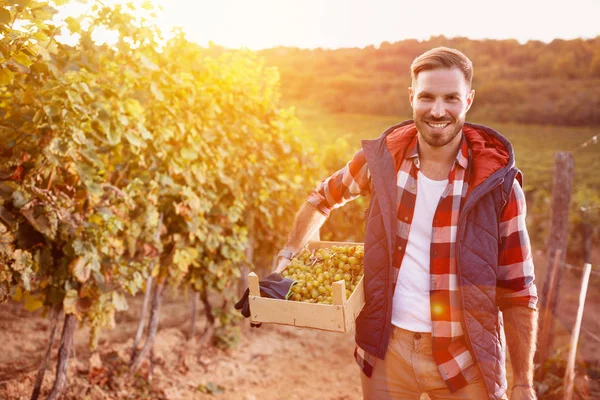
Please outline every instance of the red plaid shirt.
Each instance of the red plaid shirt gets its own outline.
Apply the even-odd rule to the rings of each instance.
[[[466,386],[475,376],[474,360],[467,347],[461,323],[462,313],[459,289],[457,285],[457,273],[455,253],[456,233],[460,210],[469,192],[468,165],[470,161],[470,152],[467,141],[463,135],[461,146],[448,177],[448,184],[435,212],[432,229],[430,270],[431,278],[430,294],[432,327],[433,356],[444,379],[452,392]],[[519,305],[536,309],[537,298],[531,249],[525,223],[526,207],[524,194],[519,182],[515,179],[509,200],[499,220],[500,237],[497,286],[498,304],[501,310],[512,306]],[[322,182],[307,200],[327,216],[332,210],[361,195],[370,194],[370,172],[361,149],[346,166]],[[417,176],[419,165],[417,139],[416,135],[404,153],[404,158],[397,164],[397,230],[395,251],[393,255],[394,277],[394,289],[408,240],[415,204],[418,183]],[[355,353],[356,360],[369,377],[377,357],[357,347]],[[387,141],[390,154],[396,154],[399,149],[392,149]]]

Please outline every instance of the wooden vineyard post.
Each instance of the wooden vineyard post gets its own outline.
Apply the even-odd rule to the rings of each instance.
[[[550,307],[545,307],[543,310],[543,314],[541,322],[539,344],[538,363],[544,364],[548,356],[550,350],[548,344],[548,338],[553,332],[554,327],[552,313]],[[548,296],[553,298],[556,287],[556,277],[558,274],[560,261],[562,256],[562,250],[559,249],[555,254],[554,262],[551,269],[546,272],[550,275],[550,280]],[[540,368],[538,374],[539,379],[543,378],[543,368]]]
[[[582,279],[582,283],[580,292],[578,309],[575,324],[572,333],[570,348],[564,382],[564,400],[571,400],[573,396],[573,391],[575,372],[574,370],[577,347],[582,321],[585,302],[591,269],[591,264],[587,263],[584,266],[584,270]]]
[[[573,184],[574,166],[574,161],[572,153],[568,152],[558,152],[555,156],[555,163],[553,177],[553,186],[551,208],[551,219],[550,232],[547,244],[547,271],[550,272],[555,262],[555,255],[558,250],[562,251],[559,262],[559,269],[555,278],[555,287],[560,287],[562,272],[565,260],[568,237],[568,220],[571,198]],[[547,273],[545,279],[541,296],[541,300],[540,309],[544,310],[548,307],[553,316],[556,312],[556,305],[558,302],[558,291],[554,291],[553,295],[550,297],[550,282],[553,274]],[[551,349],[553,342],[554,336],[551,331],[547,337],[546,347]]]
[[[587,221],[582,223],[581,229],[583,238],[583,257],[584,263],[591,263],[592,240],[594,231],[593,225]]]

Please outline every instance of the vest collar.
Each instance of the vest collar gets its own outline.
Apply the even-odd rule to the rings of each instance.
[[[463,134],[468,146],[468,163],[470,168],[469,181],[469,192],[484,182],[493,174],[502,169],[508,170],[514,166],[514,155],[512,146],[509,141],[496,131],[483,125],[465,123],[463,127]],[[379,142],[377,147],[382,148],[385,143],[393,158],[397,170],[404,158],[414,156],[416,141],[417,130],[413,120],[408,120],[389,128],[377,139],[373,141],[363,141],[363,145],[367,142]]]

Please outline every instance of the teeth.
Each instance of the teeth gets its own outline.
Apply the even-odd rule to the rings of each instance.
[[[430,126],[434,128],[443,128],[447,126],[448,125],[447,123],[439,124],[429,123]]]

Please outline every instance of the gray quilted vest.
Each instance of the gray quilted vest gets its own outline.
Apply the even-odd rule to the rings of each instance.
[[[507,388],[505,361],[505,345],[502,316],[496,302],[496,282],[498,263],[499,226],[498,218],[506,203],[518,170],[515,166],[512,147],[508,140],[497,132],[485,126],[465,123],[465,125],[481,130],[497,138],[508,150],[510,157],[507,166],[495,172],[468,195],[459,218],[457,236],[457,265],[458,281],[462,291],[463,319],[462,323],[469,348],[481,371],[491,400],[501,399]],[[366,222],[365,249],[365,306],[356,321],[356,342],[362,349],[384,360],[391,334],[391,319],[393,294],[392,275],[392,257],[396,219],[396,172],[393,159],[386,146],[386,136],[399,127],[410,124],[414,121],[405,121],[386,130],[378,139],[361,141],[372,177],[372,194]]]

